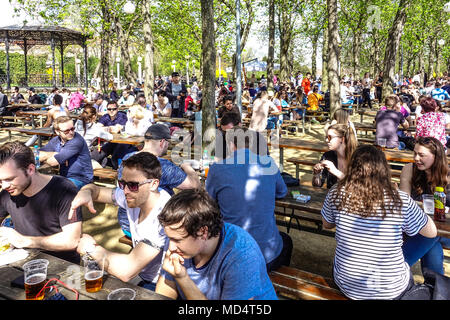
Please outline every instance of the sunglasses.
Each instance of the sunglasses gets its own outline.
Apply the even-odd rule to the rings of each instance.
[[[329,141],[330,141],[335,138],[341,138],[339,136],[335,136],[327,135],[326,140]]]
[[[69,134],[71,132],[75,131],[75,127],[71,127],[73,128],[70,128],[66,130],[62,131],[64,130],[58,130],[61,132],[65,134]]]
[[[118,109],[119,108],[107,108],[108,111],[114,111]]]
[[[138,192],[139,190],[139,186],[143,185],[144,184],[152,182],[152,181],[156,179],[148,179],[141,182],[128,182],[123,180],[119,180],[118,183],[118,185],[120,189],[124,190],[126,186],[127,186],[130,191],[133,192]]]

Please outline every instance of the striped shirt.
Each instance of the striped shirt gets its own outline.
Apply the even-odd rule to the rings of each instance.
[[[338,211],[332,200],[336,191],[336,185],[329,192],[325,200],[321,213],[324,219],[329,223],[337,225],[335,238],[337,243],[334,262],[334,280],[342,292],[351,299],[392,299],[397,297],[407,288],[410,275],[410,269],[403,256],[402,247],[403,242],[402,231],[411,236],[415,235],[427,224],[427,216],[407,193],[398,191],[402,202],[401,215],[388,214],[382,219],[381,210],[377,210],[379,215],[365,218],[346,210]],[[386,197],[385,203],[389,202]]]

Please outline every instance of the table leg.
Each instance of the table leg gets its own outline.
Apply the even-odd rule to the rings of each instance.
[[[35,121],[34,123],[35,119],[33,114],[31,117],[32,127],[32,129],[35,129]]]
[[[284,148],[280,146],[279,149],[279,165],[280,173],[282,173],[284,169],[283,167],[284,157]]]

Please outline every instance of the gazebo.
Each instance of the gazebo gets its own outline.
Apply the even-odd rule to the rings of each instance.
[[[22,26],[14,25],[12,26],[0,27],[0,43],[5,43],[6,55],[7,90],[11,88],[11,81],[9,57],[9,53],[10,45],[18,45],[23,49],[24,53],[25,83],[28,84],[28,75],[27,52],[32,46],[41,45],[50,45],[52,53],[53,86],[56,86],[56,78],[55,69],[56,65],[55,56],[55,47],[59,47],[61,54],[62,86],[65,86],[63,57],[64,49],[69,45],[78,44],[83,48],[84,54],[84,74],[86,91],[88,87],[87,64],[87,48],[86,41],[89,37],[79,32],[62,27],[48,26]]]

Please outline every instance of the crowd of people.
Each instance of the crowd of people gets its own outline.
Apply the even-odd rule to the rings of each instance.
[[[276,163],[269,153],[263,133],[287,117],[299,120],[305,113],[326,110],[327,93],[322,92],[321,80],[299,74],[287,82],[279,81],[276,74],[272,80],[273,88],[268,89],[267,79],[251,76],[244,85],[242,104],[251,116],[248,127],[244,125],[241,111],[236,104],[236,85],[231,81],[218,81],[216,88],[217,128],[215,156],[203,185],[199,175],[188,161],[177,165],[165,158],[175,126],[157,120],[162,117],[199,119],[202,106],[202,89],[195,81],[189,87],[175,71],[168,80],[156,77],[154,97],[147,101],[141,84],[125,88],[120,95],[112,85],[109,95],[92,88],[88,92],[53,89],[46,97],[36,94],[34,88],[29,88],[27,101],[16,87],[8,101],[49,104],[46,127],[52,127],[55,134],[39,151],[39,163],[59,168],[59,175],[41,174],[32,149],[36,136],[25,142],[8,142],[0,146],[0,221],[10,216],[13,228],[0,227],[0,234],[16,248],[39,248],[75,263],[86,253],[100,262],[106,256],[105,271],[126,282],[135,281],[141,286],[174,299],[277,299],[268,273],[290,263],[293,247],[292,237],[278,229],[275,218],[275,201],[286,196],[288,189]],[[323,228],[336,228],[336,248],[333,270],[334,281],[345,296],[354,299],[400,299],[414,292],[414,284],[410,267],[420,259],[423,269],[443,274],[443,247],[447,246],[448,239],[437,236],[435,224],[415,202],[438,187],[446,189],[448,206],[450,198],[445,127],[450,127],[444,107],[450,98],[448,77],[432,81],[423,88],[403,82],[395,94],[382,98],[376,82],[367,73],[361,82],[346,76],[342,78],[341,101],[343,108],[336,110],[332,120],[323,124],[328,149],[314,167],[312,186],[329,188],[322,210]],[[380,106],[375,118],[376,140],[385,139],[385,147],[389,149],[411,148],[414,152],[414,162],[403,167],[398,188],[391,183],[391,171],[381,148],[360,144],[347,107],[354,105],[355,99],[373,109],[375,100]],[[108,203],[117,206],[119,226],[132,241],[132,250],[128,253],[113,252],[100,246],[91,235],[83,234],[81,207],[86,206],[90,212],[96,213],[94,202]],[[105,187],[94,183],[93,169],[107,166],[119,172],[115,187]],[[116,133],[144,137],[143,147],[110,142]],[[406,131],[415,118],[417,131],[413,135]]]

